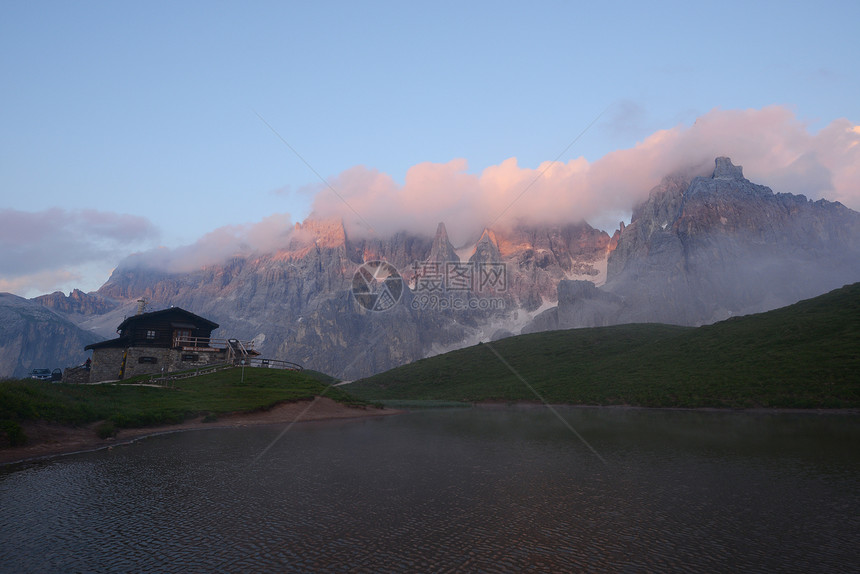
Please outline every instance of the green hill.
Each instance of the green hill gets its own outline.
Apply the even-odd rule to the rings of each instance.
[[[20,423],[39,420],[74,425],[80,425],[103,420],[109,422],[109,428],[132,428],[166,424],[176,424],[201,415],[212,421],[220,414],[266,410],[280,403],[308,399],[322,395],[347,405],[363,406],[365,402],[350,395],[338,387],[330,386],[330,377],[314,371],[300,372],[260,368],[234,368],[196,377],[172,381],[166,386],[147,386],[152,376],[144,375],[124,381],[120,384],[79,385],[30,380],[0,380],[0,447],[19,444],[25,440],[20,429]]]
[[[860,407],[860,282],[774,311],[730,319],[716,324],[694,328],[655,324],[636,324],[521,335],[428,358],[349,384],[349,393],[371,400],[537,401],[539,396],[552,403],[665,407],[738,407],[837,408]]]

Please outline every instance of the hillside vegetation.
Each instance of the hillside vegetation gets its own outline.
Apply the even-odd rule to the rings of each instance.
[[[365,405],[364,401],[353,397],[339,388],[329,386],[326,376],[319,373],[256,368],[239,369],[235,368],[172,382],[166,387],[138,386],[149,382],[149,375],[132,378],[120,384],[85,385],[63,384],[31,380],[9,380],[0,382],[0,438],[14,446],[27,439],[20,434],[20,422],[37,420],[77,425],[98,421],[106,421],[106,435],[113,429],[179,423],[202,414],[213,420],[220,414],[264,410],[283,402],[302,400],[322,395],[348,405]]]
[[[860,282],[774,311],[730,319],[716,324],[694,328],[655,324],[637,324],[548,332],[517,336],[428,358],[352,383],[348,388],[354,395],[373,400],[537,401],[539,396],[552,403],[665,407],[735,407],[844,408],[860,406]]]

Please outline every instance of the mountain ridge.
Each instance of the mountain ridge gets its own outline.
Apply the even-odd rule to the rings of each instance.
[[[155,307],[177,305],[222,324],[221,335],[255,340],[265,355],[290,360],[345,378],[354,378],[507,333],[630,322],[657,321],[686,325],[706,324],[732,315],[766,310],[860,279],[860,215],[838,203],[773,192],[744,178],[742,170],[727,158],[717,158],[710,178],[682,172],[668,175],[634,211],[630,225],[622,224],[612,236],[581,221],[551,226],[519,225],[509,229],[485,229],[474,244],[455,250],[441,221],[433,237],[401,232],[387,238],[350,236],[342,221],[309,219],[294,226],[281,248],[270,253],[241,255],[191,271],[168,271],[143,256],[131,256],[116,268],[107,282],[90,296],[117,307],[98,316],[102,334],[111,326],[106,322],[143,296]],[[384,259],[397,268],[407,285],[400,304],[384,314],[361,309],[349,293],[353,275],[363,262]],[[446,262],[472,283],[472,290],[444,289]],[[505,280],[479,292],[479,273],[501,263]],[[418,291],[419,279],[436,273],[439,291]],[[77,323],[95,325],[94,316],[69,311],[64,316]],[[42,296],[46,305],[60,305],[54,296]],[[770,272],[779,281],[761,281]]]
[[[98,341],[101,337],[80,328],[67,318],[39,303],[8,293],[0,293],[0,378],[22,378],[27,376],[32,369],[41,368],[53,369],[82,364],[86,358],[85,345]]]

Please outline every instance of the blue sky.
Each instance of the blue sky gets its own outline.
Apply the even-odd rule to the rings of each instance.
[[[171,248],[189,244],[223,226],[251,225],[277,213],[299,222],[308,215],[314,195],[328,193],[314,174],[261,120],[258,113],[322,176],[333,182],[357,166],[385,174],[402,186],[412,165],[466,160],[459,172],[476,175],[513,157],[521,169],[532,170],[555,157],[602,112],[598,120],[558,161],[595,163],[614,151],[635,148],[659,130],[686,129],[714,110],[761,110],[774,105],[790,112],[794,126],[811,136],[843,117],[854,126],[860,121],[857,26],[860,2],[724,2],[707,6],[686,2],[386,3],[186,2],[6,2],[0,5],[0,72],[4,81],[0,111],[0,218],[8,231],[0,233],[0,289],[27,296],[58,289],[96,289],[125,255],[162,245]]]

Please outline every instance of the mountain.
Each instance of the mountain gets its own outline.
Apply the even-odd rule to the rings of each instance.
[[[34,368],[62,368],[82,364],[87,357],[83,347],[101,339],[97,336],[81,329],[69,320],[40,304],[8,293],[0,293],[0,378],[23,378]]]
[[[728,157],[717,158],[711,177],[669,176],[650,192],[649,199],[635,210],[630,224],[623,228],[607,261],[607,279],[600,291],[573,286],[564,281],[559,283],[558,307],[545,312],[524,329],[526,333],[549,329],[640,322],[657,322],[684,325],[703,325],[733,316],[777,308],[860,280],[860,215],[837,202],[811,201],[804,196],[773,192],[770,188],[752,183],[744,177],[741,166],[734,165]]]
[[[582,223],[558,227],[520,227],[508,232],[486,230],[475,245],[459,250],[467,254],[463,261],[450,241],[443,223],[432,238],[400,233],[388,238],[349,237],[342,222],[309,220],[295,226],[285,247],[273,253],[234,257],[227,262],[188,273],[170,273],[148,266],[141,257],[131,257],[119,266],[94,296],[127,304],[142,297],[153,307],[176,305],[222,324],[216,335],[255,340],[265,356],[287,359],[346,378],[366,375],[479,340],[502,327],[518,330],[539,308],[554,304],[558,280],[579,272],[581,276],[596,277],[602,273],[608,253],[609,235]],[[350,292],[355,272],[365,261],[384,260],[395,266],[408,286],[399,305],[383,313],[362,309]],[[456,289],[455,281],[468,282],[468,288]],[[438,292],[420,288],[438,283]]]
[[[31,300],[47,308],[64,315],[75,314],[83,316],[100,315],[108,312],[112,310],[117,306],[116,302],[108,300],[96,295],[84,293],[78,289],[75,289],[66,297],[63,292],[59,291],[49,294],[36,297]]]
[[[522,332],[634,322],[659,322],[697,326],[740,314],[764,311],[860,280],[860,214],[837,203],[778,193],[744,179],[741,168],[720,157],[709,175],[679,173],[666,177],[635,210],[630,224],[610,235],[581,221],[560,225],[517,225],[511,228],[485,229],[464,245],[453,245],[443,222],[432,237],[405,231],[387,237],[349,235],[342,221],[309,219],[291,228],[281,248],[269,253],[239,254],[219,264],[180,273],[152,263],[144,254],[125,259],[96,293],[51,294],[36,299],[86,330],[108,338],[126,315],[133,313],[138,298],[145,298],[153,311],[173,304],[221,324],[214,336],[254,339],[264,356],[289,360],[346,379],[362,377],[438,353]],[[402,276],[405,288],[378,294],[367,291],[387,285]],[[384,261],[391,266],[365,267],[365,262]],[[385,310],[366,304],[386,300]],[[364,290],[358,299],[351,292],[356,288]]]

